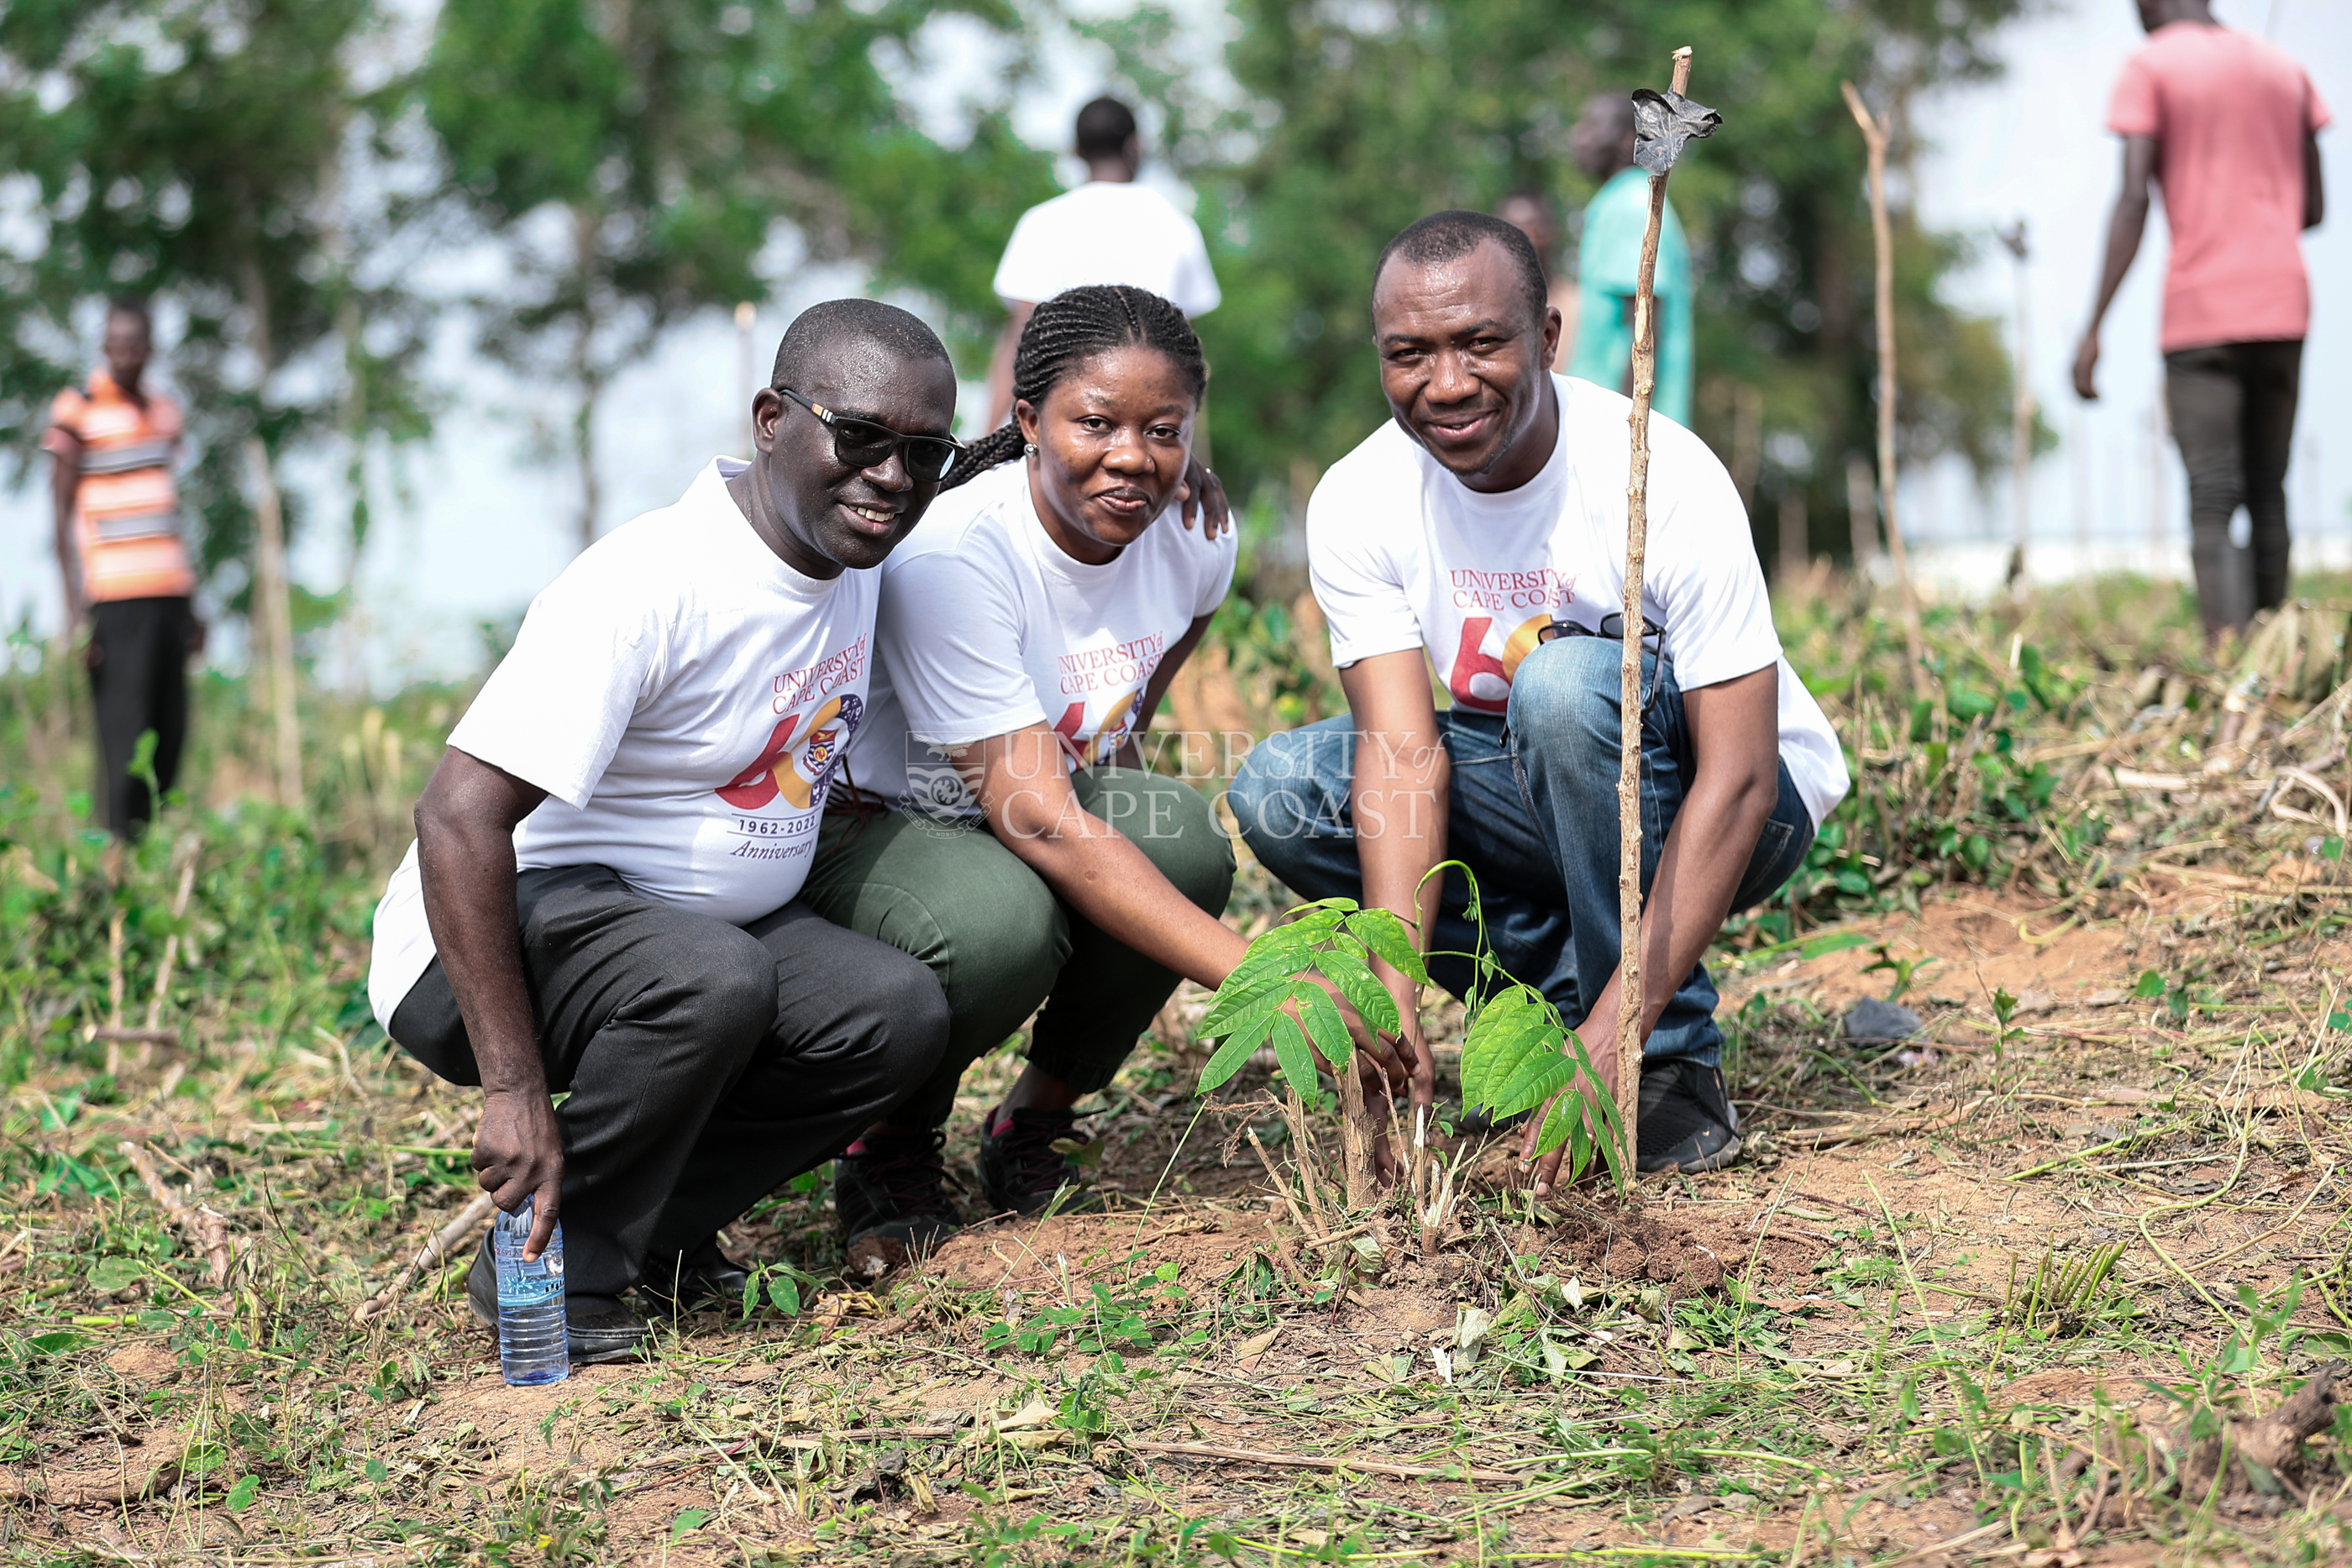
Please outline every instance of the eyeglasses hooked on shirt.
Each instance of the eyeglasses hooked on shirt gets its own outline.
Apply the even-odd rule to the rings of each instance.
[[[836,458],[846,466],[861,470],[885,464],[893,450],[903,452],[909,475],[919,482],[936,482],[944,477],[965,449],[965,444],[950,437],[900,433],[877,422],[839,414],[785,386],[772,389],[782,396],[806,409],[833,432]]]

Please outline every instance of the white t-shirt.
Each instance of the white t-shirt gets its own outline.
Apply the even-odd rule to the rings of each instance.
[[[1003,299],[1036,304],[1069,288],[1087,285],[1126,285],[1142,287],[1170,300],[1189,317],[1202,316],[1220,304],[1221,295],[1199,226],[1156,189],[1139,183],[1095,181],[1034,207],[1019,219],[995,274],[994,291]]]
[[[724,457],[704,467],[677,503],[640,516],[583,551],[532,602],[515,642],[448,737],[447,745],[549,791],[513,833],[519,869],[604,864],[646,897],[740,925],[769,914],[796,895],[807,874],[830,781],[866,711],[877,574],[846,570],[829,581],[807,578],[782,561],[754,531],[725,486],[745,465]],[[434,957],[413,843],[376,910],[369,998],[384,1026]]]
[[[1630,451],[1629,399],[1589,382],[1555,374],[1561,417],[1560,438],[1545,467],[1527,486],[1498,495],[1470,490],[1391,420],[1324,475],[1307,506],[1307,539],[1312,588],[1329,624],[1333,660],[1343,666],[1377,654],[1423,647],[1457,707],[1498,715],[1506,710],[1512,674],[1552,620],[1591,627],[1622,607]],[[1822,709],[1783,658],[1744,509],[1725,467],[1693,432],[1653,413],[1643,610],[1660,627],[1681,689],[1712,685],[1777,664],[1780,753],[1816,826],[1844,795],[1850,781],[1838,742]]]
[[[1149,681],[1171,647],[1224,599],[1237,559],[1234,531],[1226,528],[1213,544],[1183,527],[1173,503],[1111,562],[1095,566],[1070,558],[1047,536],[1032,503],[1026,463],[1005,463],[936,499],[919,526],[883,565],[872,706],[847,762],[847,778],[860,790],[941,820],[968,820],[978,812],[946,749],[1042,723],[1060,736],[1066,765],[1108,763],[1132,731]]]

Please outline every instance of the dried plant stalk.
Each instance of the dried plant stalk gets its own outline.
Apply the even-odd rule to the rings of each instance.
[[[454,1219],[444,1225],[405,1265],[385,1289],[361,1305],[354,1313],[354,1321],[362,1323],[389,1311],[400,1299],[414,1278],[421,1271],[436,1266],[491,1218],[496,1207],[489,1192],[478,1193]]]
[[[226,1218],[206,1207],[194,1207],[164,1182],[151,1153],[141,1144],[126,1140],[118,1145],[118,1149],[137,1173],[152,1198],[184,1236],[205,1255],[214,1284],[224,1286],[240,1247],[230,1237]]]

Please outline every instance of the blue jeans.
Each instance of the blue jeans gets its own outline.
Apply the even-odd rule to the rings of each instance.
[[[1598,637],[1561,637],[1533,649],[1517,671],[1503,717],[1455,708],[1437,715],[1451,766],[1446,848],[1476,873],[1489,945],[1508,974],[1538,988],[1572,1027],[1580,1023],[1620,962],[1621,936],[1617,880],[1621,644]],[[1362,896],[1350,802],[1357,730],[1345,716],[1271,737],[1250,753],[1228,796],[1246,842],[1272,873],[1306,898]],[[1642,879],[1645,895],[1695,769],[1695,757],[1672,663],[1646,654]],[[1815,830],[1784,762],[1780,769],[1778,800],[1748,860],[1731,909],[1751,908],[1776,891],[1801,863]],[[1718,1063],[1717,994],[1702,963],[1682,981],[1644,1047],[1647,1059]],[[1446,874],[1433,949],[1467,955],[1476,942],[1465,881],[1456,870]],[[1467,957],[1433,958],[1432,975],[1457,998],[1467,994],[1475,976]]]

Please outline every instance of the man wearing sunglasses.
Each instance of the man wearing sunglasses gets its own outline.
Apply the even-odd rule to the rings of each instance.
[[[1375,271],[1370,314],[1392,421],[1326,473],[1307,509],[1309,570],[1352,713],[1268,740],[1251,754],[1229,798],[1252,850],[1301,895],[1353,897],[1416,921],[1433,954],[1467,951],[1482,930],[1511,976],[1538,988],[1580,1036],[1606,1085],[1619,1049],[1643,1051],[1638,1170],[1716,1170],[1741,1147],[1720,1071],[1715,993],[1700,959],[1730,912],[1763,900],[1790,877],[1848,782],[1837,738],[1782,656],[1746,515],[1723,465],[1688,429],[1654,413],[1643,616],[1643,1040],[1616,1040],[1620,971],[1618,778],[1630,401],[1612,389],[1549,372],[1561,328],[1535,249],[1519,229],[1486,214],[1449,211],[1417,222],[1391,243]],[[1477,873],[1483,920],[1468,919],[1464,879],[1425,875],[1451,857]],[[1431,1057],[1416,1026],[1409,1030],[1417,1100],[1433,1096]],[[1459,996],[1475,979],[1460,957],[1433,957],[1432,972]],[[1390,973],[1405,1018],[1415,1015],[1411,982]],[[1537,1193],[1555,1179],[1557,1153],[1536,1167]],[[1452,699],[1442,714],[1432,701],[1431,666]]]
[[[781,1183],[830,1158],[927,1075],[946,1043],[947,1006],[928,967],[896,948],[827,923],[799,900],[830,786],[866,708],[879,564],[919,519],[960,448],[950,437],[957,383],[940,340],[913,315],[870,300],[814,306],[793,322],[752,408],[755,455],[708,463],[679,499],[600,538],[534,601],[515,643],[457,726],[415,812],[419,836],[378,907],[370,989],[374,1012],[394,1040],[443,1078],[485,1090],[473,1161],[481,1184],[507,1211],[535,1199],[534,1257],[563,1220],[572,1354],[591,1363],[637,1354],[649,1331],[622,1298],[633,1289],[666,1313],[741,1294],[746,1272],[719,1251],[715,1233]],[[476,1315],[495,1322],[495,1273],[486,1244],[467,1280]]]

